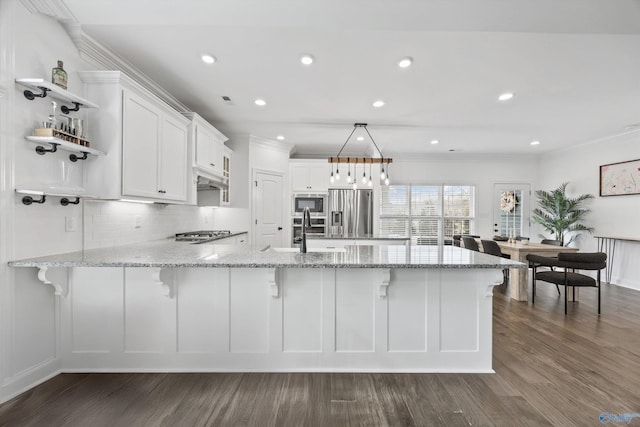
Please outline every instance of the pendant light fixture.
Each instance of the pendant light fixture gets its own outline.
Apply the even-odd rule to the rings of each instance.
[[[364,165],[369,164],[369,176],[368,185],[372,187],[372,181],[371,164],[380,164],[381,167],[380,172],[381,182],[388,183],[388,175],[385,171],[385,163],[388,172],[389,164],[393,162],[393,158],[384,158],[379,148],[369,132],[366,123],[355,123],[352,131],[344,143],[336,156],[327,158],[330,164],[336,164],[335,180],[339,181],[339,173],[338,168],[340,163],[347,163],[348,167],[348,172],[347,183],[353,183],[355,188],[357,188],[357,165],[363,163],[363,170],[362,185],[367,184],[366,172]],[[355,132],[358,128],[362,128],[371,140],[376,150],[379,157],[373,157],[369,158],[365,157],[357,158],[339,157]],[[353,179],[351,176],[351,163],[354,163],[354,174]],[[333,167],[332,172],[333,175]]]

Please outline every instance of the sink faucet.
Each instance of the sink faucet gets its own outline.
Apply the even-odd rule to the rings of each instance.
[[[307,231],[311,226],[310,211],[308,207],[303,208],[302,226],[302,230],[300,250],[301,253],[307,253]]]

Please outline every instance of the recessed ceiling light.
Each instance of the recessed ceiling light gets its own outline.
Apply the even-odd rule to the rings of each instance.
[[[206,63],[207,64],[211,64],[215,63],[216,59],[215,57],[209,54],[203,54],[201,57],[202,61]]]
[[[262,99],[257,99],[253,102],[257,105],[260,106],[264,106],[266,105],[266,101]]]
[[[276,138],[279,140],[283,140],[286,138],[282,135],[278,135]]]
[[[412,65],[413,59],[412,57],[405,57],[400,60],[397,63],[400,68],[407,68]]]
[[[541,142],[536,140],[531,142],[530,141],[530,145],[535,146],[535,145],[539,145],[540,143]]]
[[[439,140],[431,140],[430,144],[431,143],[433,145],[435,145],[439,143]]]
[[[359,142],[360,141],[364,140],[364,137],[363,136],[359,136],[356,138]]]
[[[303,65],[310,65],[314,62],[314,58],[312,55],[306,54],[302,56],[301,56],[300,60]]]
[[[516,95],[513,93],[509,92],[501,94],[498,98],[498,100],[502,101],[506,101],[511,99]]]
[[[378,100],[372,103],[373,107],[378,108],[383,107],[385,104],[385,102],[381,100]]]

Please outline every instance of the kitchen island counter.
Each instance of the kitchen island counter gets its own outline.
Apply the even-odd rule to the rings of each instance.
[[[215,242],[194,244],[183,242],[176,242],[172,239],[162,239],[141,243],[121,246],[80,251],[11,261],[9,265],[15,267],[155,267],[164,268],[187,267],[264,268],[408,268],[483,269],[526,268],[526,264],[492,256],[452,246],[346,246],[343,252],[311,252],[304,254],[297,252],[279,252],[266,248],[262,248],[246,245],[216,245]]]
[[[56,297],[55,337],[61,372],[233,371],[394,372],[492,372],[492,291],[501,281],[503,268],[526,268],[524,264],[452,246],[406,246],[402,245],[348,246],[325,252],[300,253],[288,247],[277,251],[243,245],[193,244],[166,239],[118,247],[94,249],[9,262],[19,282],[27,286],[50,286]]]

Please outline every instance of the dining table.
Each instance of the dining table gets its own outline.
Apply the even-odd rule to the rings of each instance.
[[[514,244],[507,241],[497,241],[501,251],[504,255],[509,255],[512,260],[528,263],[526,258],[528,254],[533,254],[542,256],[553,257],[557,256],[560,252],[577,252],[578,248],[551,245],[547,244],[529,242],[517,241]],[[509,276],[509,292],[511,298],[520,301],[528,301],[529,269],[510,269]]]

